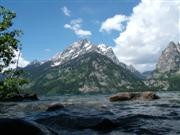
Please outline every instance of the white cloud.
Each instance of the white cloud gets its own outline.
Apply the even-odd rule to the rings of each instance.
[[[70,16],[71,12],[66,6],[62,7],[61,9],[64,14],[64,15],[69,16]]]
[[[176,44],[180,39],[180,26],[178,22],[180,18],[180,3],[176,1],[150,0],[143,0],[137,6],[133,8],[133,12],[128,21],[127,26],[124,32],[120,33],[119,37],[114,40],[116,44],[114,48],[113,49],[120,61],[125,63],[134,65],[137,69],[141,71],[150,70],[154,69],[158,59],[163,49],[167,46],[170,41],[174,41]]]
[[[113,30],[120,31],[121,31],[125,28],[124,27],[122,23],[128,20],[128,17],[124,15],[119,15],[121,14],[117,15],[116,15],[112,17],[107,19],[103,22],[102,23],[101,25],[100,32],[104,32],[102,31],[109,32]]]
[[[30,62],[26,60],[21,56],[19,60],[19,67],[24,67],[28,65],[29,63]]]
[[[73,20],[69,23],[71,24],[65,24],[64,27],[65,28],[72,30],[73,30],[76,35],[82,37],[89,36],[93,34],[88,30],[84,30],[81,28],[82,20],[83,19],[76,19],[74,20]]]
[[[23,67],[27,66],[30,62],[24,59],[22,55],[22,53],[20,53],[19,60],[18,67]],[[5,68],[4,70],[11,68],[14,69],[16,68],[17,61],[18,59],[19,51],[15,51],[15,55],[16,55],[13,59],[13,60],[15,63],[14,64],[10,64],[9,67]]]

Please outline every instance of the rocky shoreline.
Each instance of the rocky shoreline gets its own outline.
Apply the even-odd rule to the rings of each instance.
[[[29,94],[25,93],[27,94],[17,94],[9,96],[4,97],[0,97],[0,101],[3,102],[13,102],[28,101],[35,101],[39,100],[37,94]]]

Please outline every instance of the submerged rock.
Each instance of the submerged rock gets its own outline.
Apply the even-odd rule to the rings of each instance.
[[[52,133],[45,128],[41,126],[38,126],[38,124],[32,123],[19,119],[13,119],[5,118],[1,118],[0,121],[0,131],[2,135],[53,135],[53,133]]]
[[[109,99],[111,102],[120,101],[136,100],[152,100],[159,99],[159,95],[158,97],[154,92],[136,92],[138,93],[134,92],[126,92],[124,93],[118,93],[110,97]]]
[[[36,122],[52,128],[53,129],[57,132],[61,130],[62,128],[62,127],[66,129],[82,130],[87,129],[91,129],[97,131],[101,131],[108,132],[118,127],[118,124],[113,120],[105,117],[99,116],[91,116],[75,115],[64,113],[53,116],[41,118],[36,120]]]
[[[46,111],[54,111],[64,108],[64,105],[60,103],[53,103],[49,105]]]

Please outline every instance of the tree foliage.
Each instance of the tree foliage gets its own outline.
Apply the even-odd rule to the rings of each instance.
[[[16,62],[12,61],[13,57],[15,57],[15,53],[14,52],[18,50],[18,48],[20,45],[20,40],[19,42],[18,37],[23,33],[19,30],[12,30],[10,29],[13,24],[12,20],[16,17],[16,13],[13,12],[1,6],[0,7],[0,72],[2,72],[3,68],[8,67],[10,63],[14,63]]]
[[[28,83],[28,80],[23,77],[24,72],[23,71],[18,69],[18,61],[19,60],[15,61],[12,59],[16,56],[15,53],[16,51],[20,51],[21,49],[20,40],[19,42],[18,37],[23,33],[19,30],[12,30],[11,25],[12,27],[13,23],[12,20],[16,17],[16,13],[13,12],[1,6],[0,7],[0,73],[4,75],[5,77],[4,79],[0,81],[0,99],[1,101],[8,100],[9,97],[15,96],[20,94],[21,89],[23,85]],[[11,64],[15,64],[16,62],[17,66],[16,69],[11,69],[5,70],[3,69],[7,67]]]
[[[19,94],[20,94],[21,90],[23,86],[24,85],[28,83],[28,80],[23,77],[24,71],[22,70],[6,70],[8,71],[4,72],[5,77],[6,76],[4,80],[0,82],[0,99],[5,99],[5,98]]]

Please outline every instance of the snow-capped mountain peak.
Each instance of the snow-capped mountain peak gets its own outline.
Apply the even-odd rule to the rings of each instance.
[[[92,50],[93,46],[89,40],[85,39],[81,40],[77,42],[72,43],[70,46],[71,47],[69,47],[62,52],[57,53],[56,55],[52,57],[51,61],[53,61],[53,65],[51,66],[57,66],[68,61],[73,59],[88,52],[88,51]]]
[[[115,55],[114,54],[112,49],[106,45],[104,44],[95,45],[90,42],[89,40],[85,39],[78,41],[71,44],[70,47],[69,47],[62,52],[58,53],[54,56],[53,56],[51,60],[53,61],[53,65],[51,66],[57,66],[68,61],[73,59],[77,57],[86,53],[88,53],[94,51],[103,55],[105,55],[111,59],[116,63],[120,63],[119,62]]]
[[[70,47],[68,48],[72,49],[76,49],[79,48],[80,49],[89,47],[91,44],[91,42],[89,40],[85,39],[72,43]]]
[[[99,44],[97,47],[103,52],[107,52],[107,50],[111,49],[111,48],[104,44]]]
[[[60,65],[66,62],[84,54],[91,52],[96,52],[101,54],[102,55],[106,56],[112,60],[112,61],[118,65],[119,65],[124,68],[129,70],[133,73],[137,74],[141,74],[132,66],[128,66],[125,64],[120,62],[114,53],[112,49],[112,48],[105,44],[101,44],[97,45],[92,44],[89,40],[85,39],[78,41],[71,44],[70,47],[69,47],[62,52],[58,53],[53,57],[52,57],[51,61],[53,62],[52,67]]]

